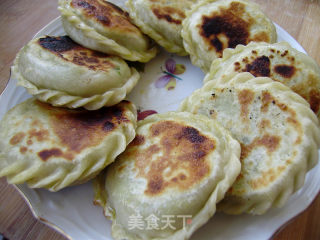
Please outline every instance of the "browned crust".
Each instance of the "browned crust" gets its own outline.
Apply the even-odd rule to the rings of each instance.
[[[61,58],[65,61],[73,63],[77,65],[86,67],[91,70],[97,70],[108,71],[116,66],[110,61],[110,56],[106,54],[95,51],[85,48],[74,42],[71,38],[67,36],[63,36],[57,37],[46,36],[46,37],[39,38],[38,43],[41,47],[49,51],[57,56]]]
[[[71,0],[71,7],[82,10],[83,14],[86,18],[91,19],[101,24],[106,28],[115,29],[113,30],[128,32],[140,33],[140,31],[135,25],[131,23],[128,13],[123,10],[117,6],[109,2],[101,0]]]
[[[48,104],[37,101],[34,102],[41,110],[47,112],[49,116],[49,122],[45,124],[37,120],[32,122],[32,128],[24,132],[20,132],[16,134],[11,138],[10,143],[14,145],[20,144],[20,153],[32,152],[32,148],[33,144],[46,143],[54,147],[42,149],[35,154],[43,161],[48,161],[52,158],[56,157],[63,158],[67,160],[73,160],[76,155],[88,148],[99,145],[108,134],[117,128],[122,124],[129,122],[129,119],[125,107],[126,102],[124,102],[112,107],[107,107],[94,111],[90,111],[82,109],[74,110],[53,107]],[[52,128],[52,131],[47,130]]]
[[[297,62],[295,58],[291,55],[289,51],[287,50],[282,51],[271,48],[268,54],[263,55],[259,55],[256,50],[252,50],[252,55],[249,57],[245,57],[238,62],[235,62],[233,68],[235,72],[249,72],[256,77],[269,77],[276,81],[283,83],[291,88],[292,90],[300,95],[309,102],[311,108],[317,115],[320,110],[320,101],[319,76],[317,76],[313,73],[309,73],[305,80],[300,83],[295,83],[293,80],[298,72],[302,70],[296,67]],[[272,61],[276,58],[283,62],[272,66]]]
[[[214,12],[209,16],[202,16],[202,23],[198,26],[200,34],[205,41],[211,47],[208,49],[215,49],[215,51],[219,57],[222,57],[222,53],[225,48],[235,48],[239,44],[247,45],[251,41],[259,41],[270,42],[270,38],[268,34],[264,32],[262,32],[255,36],[251,36],[250,31],[251,26],[255,23],[255,20],[246,14],[245,7],[244,3],[236,2],[232,2],[228,8],[222,7],[219,8],[219,12]],[[227,39],[227,43],[220,39],[222,37]]]
[[[146,148],[142,147],[145,141],[145,137],[138,134],[136,138],[129,146],[124,155],[135,159],[135,168],[138,172],[138,177],[147,179],[147,187],[144,193],[149,196],[156,196],[162,194],[169,188],[177,189],[177,191],[183,191],[187,190],[207,177],[210,173],[212,167],[207,156],[215,150],[215,141],[202,134],[196,129],[174,121],[165,120],[153,124],[149,129],[149,134],[148,138],[155,139],[157,143],[152,144]]]
[[[254,99],[254,92],[248,89],[244,89],[238,93],[238,99],[241,106],[241,115],[242,119],[247,119],[249,110],[248,109],[249,105],[251,104]]]
[[[186,17],[184,12],[182,10],[175,8],[167,6],[163,7],[164,6],[156,5],[156,4],[151,7],[152,11],[156,17],[160,20],[164,20],[170,23],[178,25],[181,25],[183,19]]]

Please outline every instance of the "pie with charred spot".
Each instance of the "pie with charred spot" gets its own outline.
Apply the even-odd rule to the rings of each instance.
[[[222,199],[225,193],[235,180],[240,171],[240,145],[225,129],[215,122],[204,116],[187,113],[172,113],[155,114],[138,123],[137,135],[127,148],[108,169],[95,180],[95,202],[102,206],[107,217],[112,220],[112,235],[116,240],[125,239],[167,239],[182,240],[190,238],[191,234],[207,222],[210,217],[215,213],[216,203]],[[127,220],[134,216],[140,216],[143,220],[151,216],[160,221],[165,215],[173,215],[178,218],[174,218],[173,228],[161,226],[157,229],[153,228],[148,229],[146,225],[142,228],[131,229]],[[186,221],[181,216],[188,216],[188,225]]]
[[[284,85],[265,77],[255,77],[249,73],[239,73],[224,83],[217,81],[209,81],[201,89],[197,90],[181,104],[180,110],[207,116],[223,125],[241,144],[241,172],[236,181],[228,191],[225,197],[218,205],[218,209],[230,214],[239,214],[245,212],[253,214],[262,214],[272,207],[281,207],[286,203],[290,195],[302,187],[307,172],[318,163],[318,150],[320,143],[320,133],[317,117],[304,99]]]
[[[169,52],[175,53],[183,56],[188,54],[183,47],[183,43],[181,35],[182,25],[182,21],[186,18],[185,12],[190,9],[193,4],[197,2],[196,0],[149,0],[129,0],[127,3],[128,9],[130,16],[133,20],[137,26],[139,26],[142,31],[156,41],[162,47]]]
[[[130,61],[148,62],[151,59],[157,54],[157,48],[153,42],[136,27],[130,20],[127,13],[117,6],[107,1],[101,0],[59,0],[59,9],[61,13],[63,27],[67,34],[76,42],[88,48],[109,54],[116,55]]]
[[[223,50],[226,48],[234,48],[239,44],[247,45],[250,41],[272,43],[276,42],[277,36],[276,29],[272,22],[261,10],[257,4],[244,0],[205,0],[196,5],[187,13],[187,17],[183,22],[182,36],[185,49],[190,55],[191,60],[193,64],[201,68],[205,73],[209,71],[212,61],[217,58],[222,57]]]
[[[224,75],[229,77],[230,74],[235,74],[241,72],[249,72],[257,77],[269,77],[276,81],[283,83],[289,87],[308,101],[312,110],[320,117],[320,69],[315,60],[291,47],[288,43],[284,42],[272,44],[264,43],[258,43],[250,42],[247,46],[239,45],[234,49],[226,49],[223,53],[223,58],[220,58],[213,61],[210,71],[205,78],[204,82],[217,79],[223,79]]]
[[[23,47],[17,55],[12,70],[13,75],[18,81],[18,85],[25,87],[30,94],[36,96],[39,100],[50,103],[55,106],[62,106],[70,108],[74,108],[83,107],[90,110],[95,110],[105,106],[110,106],[118,103],[123,100],[138,82],[140,75],[135,68],[130,68],[126,62],[121,58],[90,50],[79,45],[67,36],[54,37],[44,36],[33,40]]]
[[[125,101],[111,107],[105,107],[95,111],[90,111],[83,109],[74,110],[65,108],[58,108],[31,98],[9,110],[0,123],[0,177],[6,176],[9,183],[15,184],[26,183],[32,188],[46,188],[52,191],[57,191],[68,186],[83,183],[93,178],[117,157],[135,137],[136,117],[136,108],[132,103]]]

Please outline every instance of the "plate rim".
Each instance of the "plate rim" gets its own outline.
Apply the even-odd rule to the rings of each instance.
[[[56,225],[50,221],[39,215],[38,215],[36,210],[35,209],[35,208],[25,194],[22,189],[20,189],[19,185],[15,184],[9,184],[15,188],[15,189],[23,199],[29,208],[31,212],[35,219],[36,219],[50,228],[58,232],[68,239],[69,240],[75,240],[61,228]]]
[[[22,197],[29,208],[33,216],[38,220],[61,234],[69,240],[75,240],[61,228],[55,224],[41,216],[35,206],[31,202],[25,194],[19,185],[13,184],[9,184],[14,187]],[[271,231],[269,235],[271,236],[266,239],[272,239],[282,230],[289,224],[306,211],[307,211],[312,204],[320,193],[320,187],[319,185],[317,193],[313,199],[301,210],[298,211],[295,215],[291,217],[280,225],[277,229]],[[297,40],[290,35],[286,30],[279,25],[277,23],[273,22],[276,27],[277,35],[282,34],[291,41],[289,41],[290,46],[290,42],[293,42],[299,46],[298,50],[308,55],[306,51]],[[60,28],[59,23],[61,20],[61,15],[52,20],[39,30],[32,38],[33,39],[40,36],[42,32],[48,30],[46,29],[56,26]],[[9,77],[3,90],[0,95],[0,101],[1,101],[5,92],[7,92],[13,82],[11,71],[11,66],[10,71]],[[2,117],[0,115],[0,120]],[[320,160],[320,155],[319,158]]]

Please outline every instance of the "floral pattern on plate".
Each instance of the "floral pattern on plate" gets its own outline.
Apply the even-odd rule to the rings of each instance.
[[[147,117],[154,114],[157,114],[158,112],[154,110],[146,110],[142,111],[139,109],[138,108],[138,112],[137,119],[138,121],[143,120]]]
[[[175,75],[180,75],[184,73],[186,71],[186,67],[182,64],[176,64],[176,61],[172,58],[170,58],[166,60],[165,65],[166,70],[162,70],[164,69],[161,67],[161,71],[166,75],[159,77],[155,83],[155,87],[158,88],[166,88],[168,91],[173,90],[175,89],[176,85],[176,80],[181,80],[183,79]]]

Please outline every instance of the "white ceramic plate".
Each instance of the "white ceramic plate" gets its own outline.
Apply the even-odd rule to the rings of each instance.
[[[103,217],[102,208],[92,205],[93,193],[91,182],[79,186],[71,187],[55,193],[40,189],[30,189],[23,184],[16,187],[26,200],[35,216],[64,234],[68,238],[76,240],[81,239],[108,240],[112,239],[110,231],[111,222]],[[181,100],[188,96],[196,89],[202,87],[203,74],[199,68],[192,66],[188,57],[179,57],[163,51],[153,60],[145,65],[145,70],[139,83],[129,97],[141,110],[154,110],[158,112],[165,112],[171,110],[176,110]],[[260,216],[252,216],[244,214],[239,216],[230,216],[218,213],[204,226],[193,235],[192,240],[233,239],[243,240],[258,239],[268,239],[286,222],[308,207],[319,191],[320,187],[320,164],[308,173],[304,187],[292,196],[287,204],[282,209],[271,209],[267,214]],[[15,79],[10,78],[8,85],[0,97],[0,120],[7,111],[18,103],[30,97],[22,87],[17,87]],[[184,73],[176,74],[177,78],[173,79],[169,86],[177,86],[172,90],[167,90],[168,87],[156,88],[155,83],[159,78],[167,75],[162,71],[166,71],[165,62],[169,59],[174,59],[175,63],[184,65],[186,70]],[[40,31],[35,37],[46,35],[65,35],[59,18],[57,18]],[[277,26],[279,42],[285,40],[298,50],[305,52],[301,46],[283,29]]]

